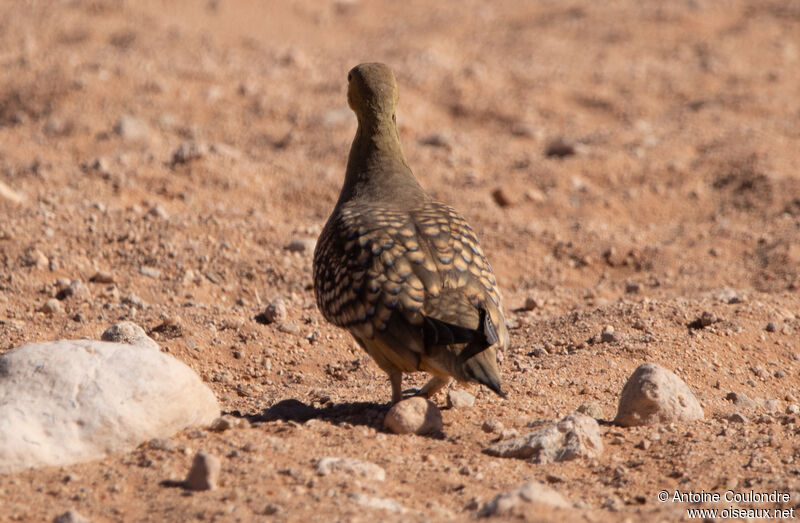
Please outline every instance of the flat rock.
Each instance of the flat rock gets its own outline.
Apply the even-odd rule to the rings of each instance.
[[[443,426],[441,413],[434,403],[422,397],[413,397],[396,403],[386,415],[384,422],[386,428],[398,434],[426,434],[441,431]]]
[[[166,438],[187,427],[208,424],[219,415],[220,410],[214,394],[190,368],[176,359],[161,352],[124,344],[85,340],[63,340],[54,342],[34,343],[18,347],[0,357],[0,474],[41,466],[62,465],[91,460],[134,448],[141,443],[156,438]]]
[[[704,418],[702,407],[688,386],[674,373],[656,364],[644,363],[636,369],[623,387],[616,416],[614,423],[623,426],[652,425],[662,423],[699,420]]]
[[[483,506],[479,513],[479,517],[506,516],[523,516],[527,514],[537,513],[542,509],[565,509],[570,508],[570,503],[558,492],[549,486],[536,482],[526,482],[515,489],[498,495]]]
[[[593,458],[599,456],[603,450],[603,445],[598,423],[591,417],[576,413],[565,417],[558,422],[552,421],[536,422],[536,431],[484,448],[483,452],[489,455],[499,457],[524,459],[537,463],[545,463],[574,460],[580,458]]]
[[[123,321],[109,327],[101,336],[101,340],[109,342],[122,343],[156,350],[160,350],[160,346],[151,338],[146,333],[141,327],[130,321]]]
[[[352,458],[340,457],[324,457],[319,460],[316,466],[316,473],[322,476],[333,474],[343,474],[357,477],[371,481],[384,481],[386,476],[385,470],[381,467],[372,463]]]

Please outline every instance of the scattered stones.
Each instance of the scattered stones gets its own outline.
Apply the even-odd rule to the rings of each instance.
[[[777,414],[783,412],[783,402],[778,399],[768,399],[763,402],[763,407],[765,412],[772,414]]]
[[[524,310],[530,311],[541,307],[542,306],[539,300],[532,296],[528,296],[525,300],[523,307]]]
[[[130,321],[123,321],[111,326],[102,333],[101,338],[102,341],[121,343],[132,345],[155,350],[160,350],[160,346],[151,338],[146,333],[141,327]]]
[[[160,219],[169,219],[169,214],[161,204],[156,204],[149,209],[146,215],[152,217]]]
[[[491,191],[492,200],[500,207],[503,208],[511,206],[515,203],[513,198],[505,191],[503,187],[498,187]]]
[[[194,141],[187,141],[180,144],[180,145],[172,154],[171,164],[173,167],[177,165],[186,164],[202,158],[208,154],[209,150],[207,145],[205,144]]]
[[[221,468],[221,462],[216,456],[203,452],[199,452],[195,454],[191,468],[184,482],[184,487],[190,490],[200,491],[216,489],[219,479]]]
[[[446,398],[446,405],[450,408],[466,408],[474,406],[475,400],[475,396],[474,396],[465,390],[456,388],[448,390]]]
[[[768,332],[774,333],[778,330],[778,326],[776,322],[771,321],[766,324],[765,330]]]
[[[74,298],[81,301],[87,301],[91,299],[91,295],[90,291],[84,282],[79,279],[75,279],[70,282],[68,286],[60,292],[57,298],[61,299],[68,298]]]
[[[536,137],[537,131],[535,127],[530,124],[523,122],[518,122],[513,124],[510,131],[513,136],[529,138]]]
[[[416,396],[403,400],[393,405],[386,415],[384,422],[384,426],[391,431],[398,434],[425,434],[442,431],[443,423],[441,413],[434,403],[424,398]]]
[[[545,463],[574,460],[580,458],[593,458],[599,456],[603,450],[603,444],[598,424],[593,418],[580,414],[574,414],[565,417],[559,421],[544,421],[535,423],[536,430],[529,434],[484,448],[483,452],[489,455],[499,457],[525,459],[535,463]]]
[[[224,415],[217,418],[208,426],[208,430],[215,432],[223,432],[235,428],[246,428],[250,426],[250,422],[245,418],[240,418],[228,415]]]
[[[618,341],[618,337],[615,332],[614,327],[610,325],[606,325],[603,329],[601,333],[600,339],[602,343],[612,343]]]
[[[625,285],[625,292],[630,294],[634,294],[639,292],[641,287],[639,283],[635,282],[626,282]]]
[[[219,407],[213,393],[189,367],[172,357],[155,350],[144,350],[123,344],[84,340],[62,340],[57,342],[34,343],[15,348],[0,357],[0,474],[38,466],[63,465],[104,457],[110,453],[128,450],[151,438],[168,437],[186,427],[208,424],[219,415]]]
[[[547,157],[564,158],[575,154],[575,146],[562,137],[558,137],[548,142],[545,148],[545,154]]]
[[[48,269],[50,261],[39,249],[32,248],[27,250],[21,261],[24,266],[33,266],[40,270]]]
[[[717,317],[712,313],[708,311],[703,311],[700,316],[687,325],[691,329],[702,329],[707,327],[719,321]]]
[[[496,516],[511,517],[520,517],[535,513],[543,508],[552,508],[563,509],[570,508],[570,503],[559,493],[549,486],[536,482],[527,482],[508,492],[499,494],[483,506],[478,515],[483,518]]]
[[[738,295],[737,292],[732,289],[728,288],[724,288],[716,292],[714,295],[715,298],[720,301],[727,304],[733,304],[742,303],[744,300],[744,298]]]
[[[369,508],[399,513],[406,513],[407,509],[393,499],[387,498],[378,498],[359,493],[351,493],[347,496],[357,504]]]
[[[372,463],[351,458],[341,457],[324,457],[317,462],[316,471],[318,475],[324,476],[336,473],[356,476],[362,479],[370,481],[384,481],[386,477],[385,470],[381,467]]]
[[[499,434],[505,429],[503,423],[496,419],[491,418],[486,420],[482,423],[481,428],[484,432],[488,433],[492,433]]]
[[[146,141],[150,136],[150,130],[148,125],[142,120],[129,115],[122,115],[113,128],[114,132],[124,140],[132,142],[139,142]]]
[[[57,516],[53,519],[53,523],[90,523],[91,520],[83,516],[75,510],[70,509],[70,510]]]
[[[64,312],[64,308],[60,301],[54,298],[46,301],[39,309],[39,311],[48,314],[60,314]]]
[[[422,145],[436,147],[450,147],[452,144],[452,137],[447,133],[435,133],[422,138],[418,141]]]
[[[745,418],[742,414],[738,413],[733,413],[726,416],[725,417],[726,420],[733,423],[743,423],[741,424],[747,423],[747,418]]]
[[[614,423],[624,426],[649,425],[679,421],[692,421],[704,418],[703,410],[689,387],[675,374],[656,364],[646,363],[639,366],[629,378],[622,390],[617,413]]]
[[[107,284],[114,283],[115,279],[113,273],[106,271],[98,271],[91,277],[90,277],[89,281],[95,283],[102,283]]]
[[[603,415],[601,406],[596,403],[590,403],[586,404],[581,404],[575,411],[595,419],[602,419]]]
[[[142,309],[146,307],[147,303],[141,298],[137,295],[132,293],[123,297],[122,302],[124,304],[138,309]]]
[[[145,276],[156,279],[160,279],[162,274],[160,270],[154,267],[146,266],[140,266],[139,273]]]
[[[315,248],[316,244],[316,240],[312,238],[296,238],[289,242],[285,247],[285,249],[291,252],[297,252],[301,253],[306,252],[313,252]]]
[[[756,403],[744,393],[730,392],[726,394],[726,400],[733,402],[737,406],[743,409],[748,410],[756,410],[758,407]]]

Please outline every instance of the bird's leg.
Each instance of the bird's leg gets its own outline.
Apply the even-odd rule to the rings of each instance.
[[[449,383],[450,379],[449,377],[438,376],[434,376],[420,389],[417,395],[428,398],[432,397]]]
[[[402,382],[402,372],[398,370],[394,370],[388,373],[392,390],[392,404],[397,403],[403,399]]]
[[[449,377],[435,376],[427,382],[422,388],[414,388],[406,389],[403,393],[404,397],[409,398],[407,397],[419,396],[429,398],[433,396],[449,383],[450,379]]]

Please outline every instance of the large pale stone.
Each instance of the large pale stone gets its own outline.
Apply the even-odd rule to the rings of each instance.
[[[85,340],[63,340],[54,342],[34,343],[16,348],[0,357],[0,473],[47,465],[61,465],[99,458],[111,453],[130,449],[147,440],[168,437],[185,427],[208,424],[218,416],[220,410],[214,394],[187,365],[161,352],[131,345]]]
[[[401,401],[392,406],[386,415],[384,422],[385,427],[398,434],[427,434],[441,431],[443,426],[442,415],[434,403],[422,397],[416,396]]]
[[[704,418],[703,410],[692,391],[677,375],[657,364],[646,363],[639,366],[630,377],[623,388],[619,402],[615,423],[622,426],[650,425],[664,423],[699,420]]]

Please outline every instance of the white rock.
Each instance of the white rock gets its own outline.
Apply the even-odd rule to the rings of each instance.
[[[565,417],[558,422],[550,421],[544,421],[537,424],[537,430],[529,434],[493,445],[484,449],[483,452],[492,456],[511,458],[526,459],[536,463],[546,463],[573,460],[580,458],[593,458],[599,456],[603,450],[603,445],[597,421],[591,417],[576,413]]]
[[[109,342],[122,343],[156,350],[160,350],[160,346],[151,338],[146,333],[141,327],[130,321],[123,321],[113,325],[104,331],[100,339]]]
[[[479,517],[504,516],[518,516],[526,514],[532,514],[541,509],[555,508],[560,509],[570,508],[570,504],[560,493],[548,486],[537,482],[527,482],[508,492],[499,494],[490,501],[486,503],[479,513]]]
[[[386,476],[385,470],[381,467],[372,463],[352,458],[340,457],[324,457],[318,461],[316,468],[317,474],[323,476],[335,473],[341,473],[354,476],[371,481],[384,481]]]
[[[64,465],[103,457],[111,453],[128,450],[152,438],[166,438],[186,427],[208,424],[219,415],[219,406],[213,393],[189,367],[177,360],[158,351],[122,344],[85,340],[63,340],[54,342],[28,344],[14,349],[0,357],[0,474],[39,466]]]
[[[472,394],[462,389],[451,389],[447,392],[446,403],[449,408],[466,408],[474,406],[475,398]]]
[[[417,396],[398,402],[389,410],[384,420],[385,427],[398,434],[424,434],[441,431],[443,426],[441,413],[434,403],[424,398]]]
[[[687,385],[675,374],[664,368],[652,363],[646,363],[639,366],[630,377],[624,386],[621,394],[615,423],[622,426],[649,425],[682,421],[692,421],[704,418],[704,413],[697,399]]]

